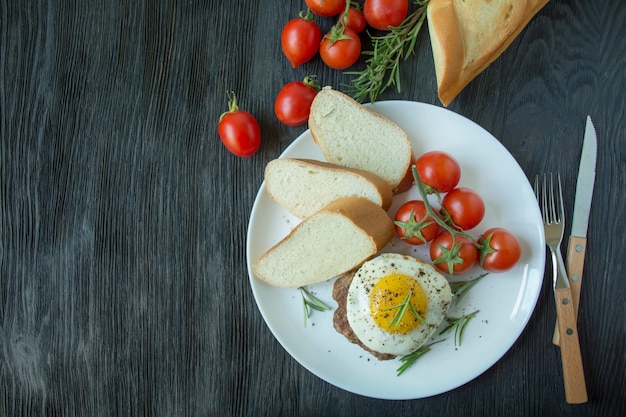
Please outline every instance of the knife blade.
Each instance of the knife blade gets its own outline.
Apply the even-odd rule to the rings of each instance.
[[[577,181],[571,232],[568,242],[566,261],[566,266],[571,288],[574,311],[577,317],[579,304],[586,245],[586,240],[589,216],[591,207],[595,177],[597,154],[597,135],[591,117],[587,116],[578,176]],[[559,335],[558,330],[554,332],[553,340],[554,344],[559,345]]]

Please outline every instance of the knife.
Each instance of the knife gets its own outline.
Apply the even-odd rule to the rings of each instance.
[[[586,236],[594,186],[597,154],[597,138],[595,129],[591,117],[587,116],[584,138],[577,182],[571,232],[568,243],[566,266],[571,288],[574,311],[577,317],[586,247]],[[559,346],[559,332],[556,328],[553,337],[553,343]]]

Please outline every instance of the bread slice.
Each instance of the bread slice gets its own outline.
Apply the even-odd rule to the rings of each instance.
[[[325,162],[307,159],[282,158],[270,161],[265,170],[265,184],[268,195],[288,211],[297,217],[303,219],[310,216],[338,198],[354,196],[359,196],[369,199],[386,210],[391,206],[393,195],[391,189],[383,179],[372,173],[345,167]]]
[[[463,88],[500,56],[526,26],[532,18],[549,0],[430,0],[427,10],[427,17],[436,73],[439,99],[447,107]]]
[[[377,254],[393,238],[394,230],[392,221],[381,207],[367,199],[360,197],[346,197],[334,201],[299,224],[287,236],[259,258],[253,265],[253,271],[256,277],[274,286],[288,288],[295,288],[327,280],[358,267],[365,261]]]
[[[308,124],[312,135],[327,161],[339,165],[371,172],[386,180],[392,190],[396,190],[409,169],[412,154],[411,145],[405,132],[393,122],[379,114],[370,110],[343,93],[325,86],[316,96],[311,106]]]

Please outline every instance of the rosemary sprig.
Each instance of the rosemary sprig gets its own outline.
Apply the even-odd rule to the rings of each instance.
[[[488,275],[486,272],[476,278],[471,280],[454,282],[450,282],[450,285],[452,292],[456,297],[455,303],[458,304],[467,293],[483,278]]]
[[[415,351],[403,356],[399,359],[402,364],[397,370],[397,376],[399,376],[409,368],[420,358],[431,350],[431,346],[444,340],[444,339],[431,343],[423,345]]]
[[[462,339],[465,329],[469,323],[477,314],[479,310],[474,311],[474,312],[464,316],[458,317],[446,317],[447,322],[448,320],[449,325],[443,329],[439,335],[450,332],[454,329],[454,334],[455,346],[460,346],[462,343]]]
[[[381,36],[371,36],[373,50],[361,53],[370,57],[366,61],[366,68],[359,72],[346,72],[350,75],[358,75],[352,81],[352,85],[347,86],[347,91],[357,102],[363,102],[368,96],[371,103],[375,102],[380,94],[389,86],[394,85],[401,92],[400,73],[399,69],[401,61],[406,60],[413,54],[418,35],[426,17],[426,6],[430,0],[417,0],[413,3],[419,7],[407,16],[399,26],[390,28],[389,32]]]
[[[399,325],[402,318],[408,309],[420,322],[426,324],[425,320],[421,316],[415,309],[410,301],[412,294],[412,289],[409,289],[409,291],[402,302],[400,304],[383,309],[383,311],[398,309],[398,310],[392,319],[389,324],[388,328],[396,327]]]
[[[331,310],[331,308],[304,288],[305,287],[299,287],[300,292],[301,292],[303,308],[304,318],[304,326],[306,327],[307,323],[307,319],[310,317],[312,310],[322,311],[326,311]]]

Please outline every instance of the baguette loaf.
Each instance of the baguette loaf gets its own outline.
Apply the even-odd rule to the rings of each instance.
[[[347,197],[336,200],[300,223],[287,236],[259,258],[253,265],[253,271],[256,277],[273,286],[288,288],[295,288],[327,280],[360,266],[363,262],[377,254],[393,238],[394,228],[392,221],[381,207],[367,199],[360,197]]]
[[[393,195],[391,190],[383,179],[370,172],[343,167],[325,162],[306,159],[281,158],[270,161],[265,170],[265,182],[268,195],[293,215],[302,219],[307,218],[333,201],[341,197],[360,196],[370,200],[386,210],[390,207]]]
[[[546,4],[549,0],[430,0],[427,9],[427,17],[440,100],[445,107],[461,92],[463,88],[500,56],[526,26],[535,14]]]
[[[343,93],[325,86],[316,96],[311,106],[308,125],[315,142],[320,148],[327,161],[339,165],[371,172],[386,180],[390,188],[395,191],[407,173],[412,160],[411,144],[405,132],[393,122],[379,114],[370,110]]]

